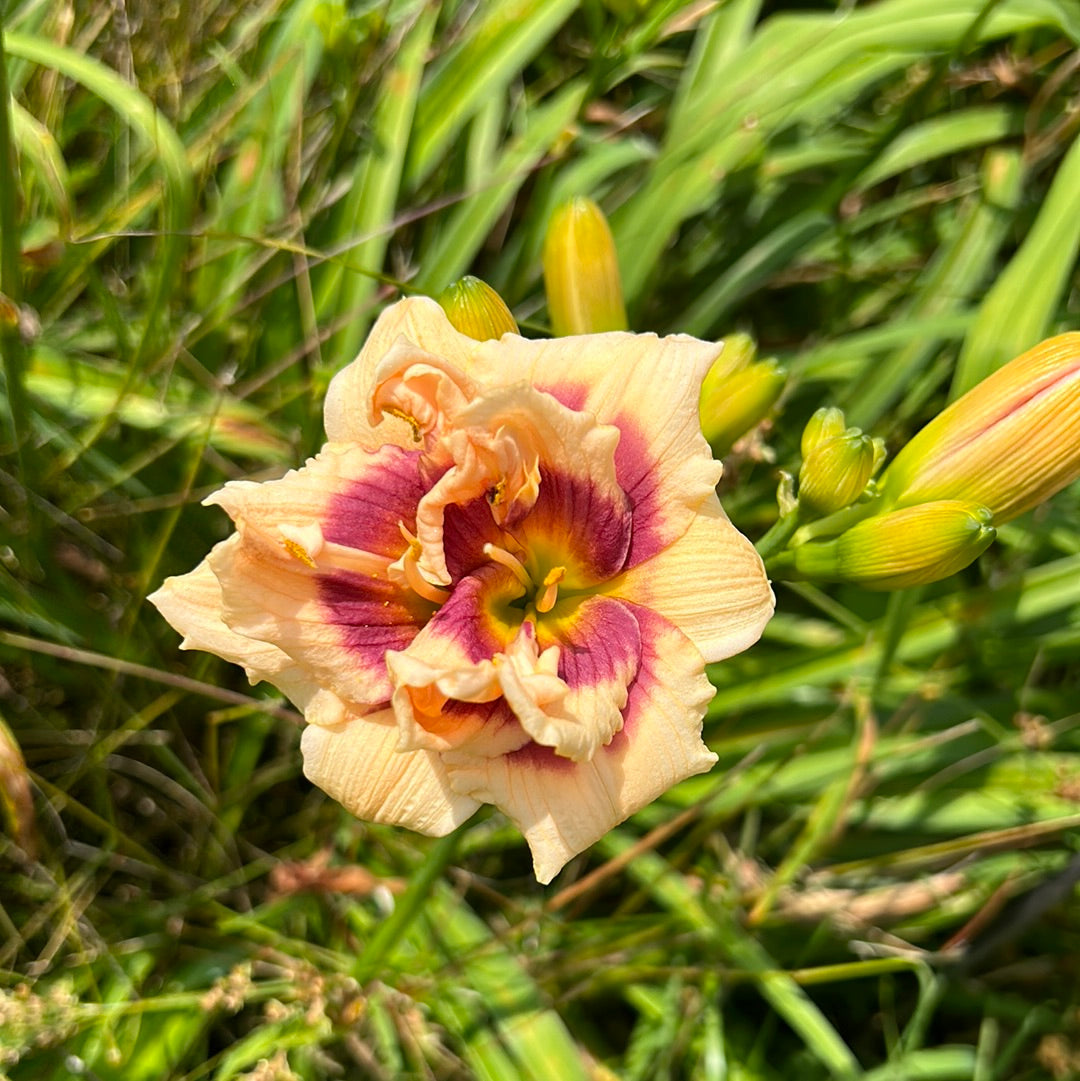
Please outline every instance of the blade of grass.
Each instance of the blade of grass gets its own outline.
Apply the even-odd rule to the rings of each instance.
[[[404,186],[412,190],[431,173],[443,153],[484,103],[491,98],[505,98],[507,85],[537,53],[577,7],[577,0],[500,0],[478,7],[460,42],[435,64],[418,103]]]
[[[420,291],[435,295],[465,272],[496,221],[505,210],[532,170],[578,113],[587,89],[582,82],[574,82],[561,89],[551,100],[532,109],[526,129],[505,146],[485,186],[469,194],[456,209],[429,249],[422,253],[419,262],[422,270],[415,284]]]
[[[132,368],[132,377],[157,343],[161,324],[165,319],[167,298],[171,295],[179,275],[191,221],[193,201],[193,181],[184,146],[172,126],[143,94],[97,60],[65,46],[31,35],[19,33],[7,35],[7,49],[10,54],[58,72],[78,83],[109,105],[140,137],[153,154],[165,180],[162,219],[162,237],[154,286],[146,305],[146,319]]]
[[[1080,558],[1070,557],[1027,571],[1007,589],[999,588],[970,595],[966,591],[956,594],[950,603],[939,600],[919,608],[897,650],[897,660],[907,663],[942,654],[962,638],[971,622],[967,613],[975,605],[979,607],[981,626],[1024,625],[1053,612],[1064,612],[1080,602]],[[884,648],[880,641],[871,640],[861,647],[824,654],[773,672],[740,687],[720,687],[709,706],[708,715],[711,719],[750,708],[787,701],[796,687],[827,686],[847,680],[860,673],[871,677]]]
[[[836,1078],[855,1078],[863,1076],[857,1060],[823,1013],[788,973],[779,968],[761,944],[740,927],[730,910],[713,905],[705,906],[683,876],[675,872],[655,852],[640,853],[629,869],[629,874],[648,891],[655,901],[679,920],[715,941],[731,962],[750,973],[760,993],[779,1015],[803,1040],[808,1051]],[[622,831],[614,830],[598,843],[606,855],[614,857],[631,842]]]
[[[589,1081],[581,1053],[556,1010],[550,1008],[519,956],[502,944],[468,906],[445,886],[437,886],[430,894],[425,914],[431,940],[453,970],[431,1004],[434,1012],[444,1023],[458,1026],[466,1047],[466,1055],[483,1063],[497,1046],[500,1060],[509,1064],[510,1073],[494,1073],[493,1081],[517,1077],[532,1081]]]
[[[371,147],[358,159],[349,193],[336,214],[332,233],[337,237],[361,237],[342,259],[321,268],[316,279],[316,314],[322,322],[346,313],[348,317],[322,350],[327,370],[336,371],[355,356],[370,324],[368,308],[379,281],[365,272],[382,270],[392,225],[421,77],[438,14],[437,5],[424,9],[404,36],[395,54],[394,64],[386,76],[372,122]]]
[[[1021,110],[1008,106],[981,106],[931,118],[904,130],[859,176],[855,184],[856,190],[864,190],[914,167],[936,159],[1018,135],[1023,132],[1024,116]]]
[[[1050,332],[1054,316],[1065,295],[1080,249],[1080,138],[1076,139],[1061,163],[1036,220],[1018,250],[985,297],[961,351],[951,390],[952,397],[958,397],[1012,358],[1034,345]]]
[[[964,218],[950,240],[942,246],[921,277],[909,305],[905,307],[903,318],[930,319],[952,313],[973,298],[989,274],[993,262],[1014,221],[1025,176],[1019,152],[1007,148],[988,151],[982,171],[983,190],[964,211]],[[941,340],[923,336],[913,340],[883,360],[854,387],[849,398],[841,402],[850,423],[868,430],[882,419],[931,360]]]
[[[913,50],[923,55],[953,48],[978,21],[974,44],[1042,25],[1054,26],[1080,41],[1080,18],[1052,0],[1027,5],[1023,11],[1009,7],[995,10],[989,19],[982,20],[984,0],[956,0],[932,5],[925,0],[888,0],[872,7],[840,15],[777,15],[765,20],[722,81],[687,114],[685,136],[677,143],[667,142],[648,181],[612,219],[619,252],[630,255],[624,288],[631,301],[642,290],[659,256],[682,221],[704,210],[713,200],[726,175],[749,160],[771,136],[802,121],[821,121],[853,102],[871,84],[909,64]]]

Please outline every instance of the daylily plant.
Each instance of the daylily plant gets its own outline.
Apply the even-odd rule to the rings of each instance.
[[[301,741],[306,775],[360,818],[446,835],[484,803],[494,804],[519,826],[532,850],[537,878],[543,883],[612,827],[687,776],[707,771],[717,759],[701,739],[702,719],[712,692],[704,667],[751,646],[773,612],[773,599],[760,557],[722,511],[714,489],[721,473],[701,433],[697,411],[701,382],[721,347],[691,338],[609,333],[531,342],[512,334],[481,343],[456,331],[435,301],[409,298],[382,313],[359,357],[332,380],[325,407],[327,446],[301,469],[268,483],[232,482],[206,501],[227,511],[237,529],[190,574],[169,579],[151,599],[192,648],[208,650],[245,667],[251,681],[269,680],[293,700],[309,722]]]

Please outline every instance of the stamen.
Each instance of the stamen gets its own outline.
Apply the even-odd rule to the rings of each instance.
[[[287,551],[296,559],[311,569],[316,569],[316,563],[304,548],[298,541],[288,538],[283,538],[283,544]]]
[[[541,614],[549,612],[554,606],[557,600],[558,588],[559,583],[565,578],[567,568],[560,566],[551,569],[542,582],[543,590],[538,597],[535,604],[537,612]]]
[[[510,570],[525,588],[530,588],[533,583],[524,565],[514,556],[504,549],[487,542],[483,547],[483,551],[489,558]]]
[[[411,548],[402,562],[407,583],[416,593],[425,599],[437,604],[444,604],[450,597],[450,592],[433,585],[425,580],[420,573],[417,565],[416,554]]]
[[[411,415],[396,407],[390,406],[385,406],[382,411],[386,414],[401,420],[408,424],[412,431],[412,438],[415,443],[422,442],[421,428],[419,422]]]
[[[449,590],[442,589],[428,582],[421,574],[417,566],[421,548],[418,540],[399,519],[399,529],[408,546],[402,558],[401,562],[407,584],[422,598],[441,605],[448,600],[451,594]]]

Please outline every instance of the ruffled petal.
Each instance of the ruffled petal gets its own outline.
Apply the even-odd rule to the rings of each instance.
[[[511,606],[523,590],[511,573],[495,563],[486,565],[458,583],[451,596],[404,651],[387,653],[386,664],[393,687],[392,706],[400,731],[399,748],[442,751],[476,743],[479,753],[501,754],[520,747],[529,740],[506,705],[493,658],[501,654],[521,629],[523,613]]]
[[[673,624],[647,609],[632,607],[643,637],[641,665],[630,691],[621,732],[589,762],[574,763],[535,743],[496,759],[481,758],[462,750],[443,754],[453,789],[475,799],[495,804],[515,822],[531,847],[537,879],[547,884],[570,859],[624,819],[688,776],[708,771],[717,759],[701,741],[701,723],[713,689],[705,677],[703,659],[692,643]]]
[[[566,689],[557,712],[552,710],[545,724],[529,725],[523,718],[521,723],[535,742],[552,748],[557,754],[581,762],[589,760],[621,731],[630,688],[637,676],[642,654],[641,631],[632,607],[604,595],[568,599],[540,622],[539,647],[545,650],[559,649],[558,674]]]
[[[755,644],[773,613],[775,601],[763,564],[752,544],[730,522],[714,495],[707,500],[685,534],[678,541],[648,561],[633,568],[609,587],[609,594],[654,609],[680,628],[692,640],[708,662],[721,661]]]
[[[329,387],[324,407],[324,421],[328,439],[333,442],[350,442],[371,450],[388,442],[407,449],[416,447],[415,429],[406,419],[384,415],[374,423],[370,413],[372,398],[377,384],[376,371],[387,356],[403,339],[418,350],[439,358],[468,376],[473,366],[472,358],[478,343],[455,330],[438,303],[429,298],[419,297],[402,300],[386,309],[375,323],[361,351],[355,360],[335,375]]]
[[[480,805],[475,799],[452,790],[438,755],[425,751],[398,752],[397,743],[398,730],[389,709],[363,716],[354,715],[336,726],[307,726],[300,741],[306,777],[360,819],[381,823],[399,825],[432,836],[443,836],[470,817]]]
[[[406,546],[399,525],[410,525],[423,486],[416,469],[419,456],[390,445],[372,453],[359,448],[332,444],[304,467],[275,482],[229,484],[209,501],[224,507],[236,523],[240,543],[215,550],[207,561],[221,588],[223,621],[237,634],[269,644],[284,652],[318,684],[359,709],[387,704],[392,690],[383,660],[387,650],[407,647],[435,608],[431,603],[397,582],[390,573],[390,563]]]
[[[614,427],[597,425],[592,415],[574,411],[523,383],[484,392],[456,414],[443,441],[453,463],[422,498],[417,511],[417,533],[423,552],[419,567],[429,581],[443,586],[451,583],[450,558],[444,547],[445,512],[450,505],[466,506],[482,496],[488,501],[493,522],[511,532],[520,529],[523,546],[530,550],[535,533],[540,550],[578,552],[578,559],[568,568],[568,581],[583,585],[604,581],[623,568],[630,541],[630,507],[615,474],[615,453],[620,434]]]
[[[302,710],[319,689],[310,673],[277,646],[238,634],[224,622],[221,586],[205,559],[191,573],[167,578],[158,590],[146,598],[183,637],[180,649],[205,651],[242,666],[252,684],[266,680],[285,694]],[[241,539],[235,535],[217,545],[215,550],[235,550]]]

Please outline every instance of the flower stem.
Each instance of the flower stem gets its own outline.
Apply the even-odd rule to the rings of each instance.
[[[784,548],[797,529],[800,521],[798,513],[793,511],[779,519],[756,543],[757,551],[763,560],[767,560]]]

